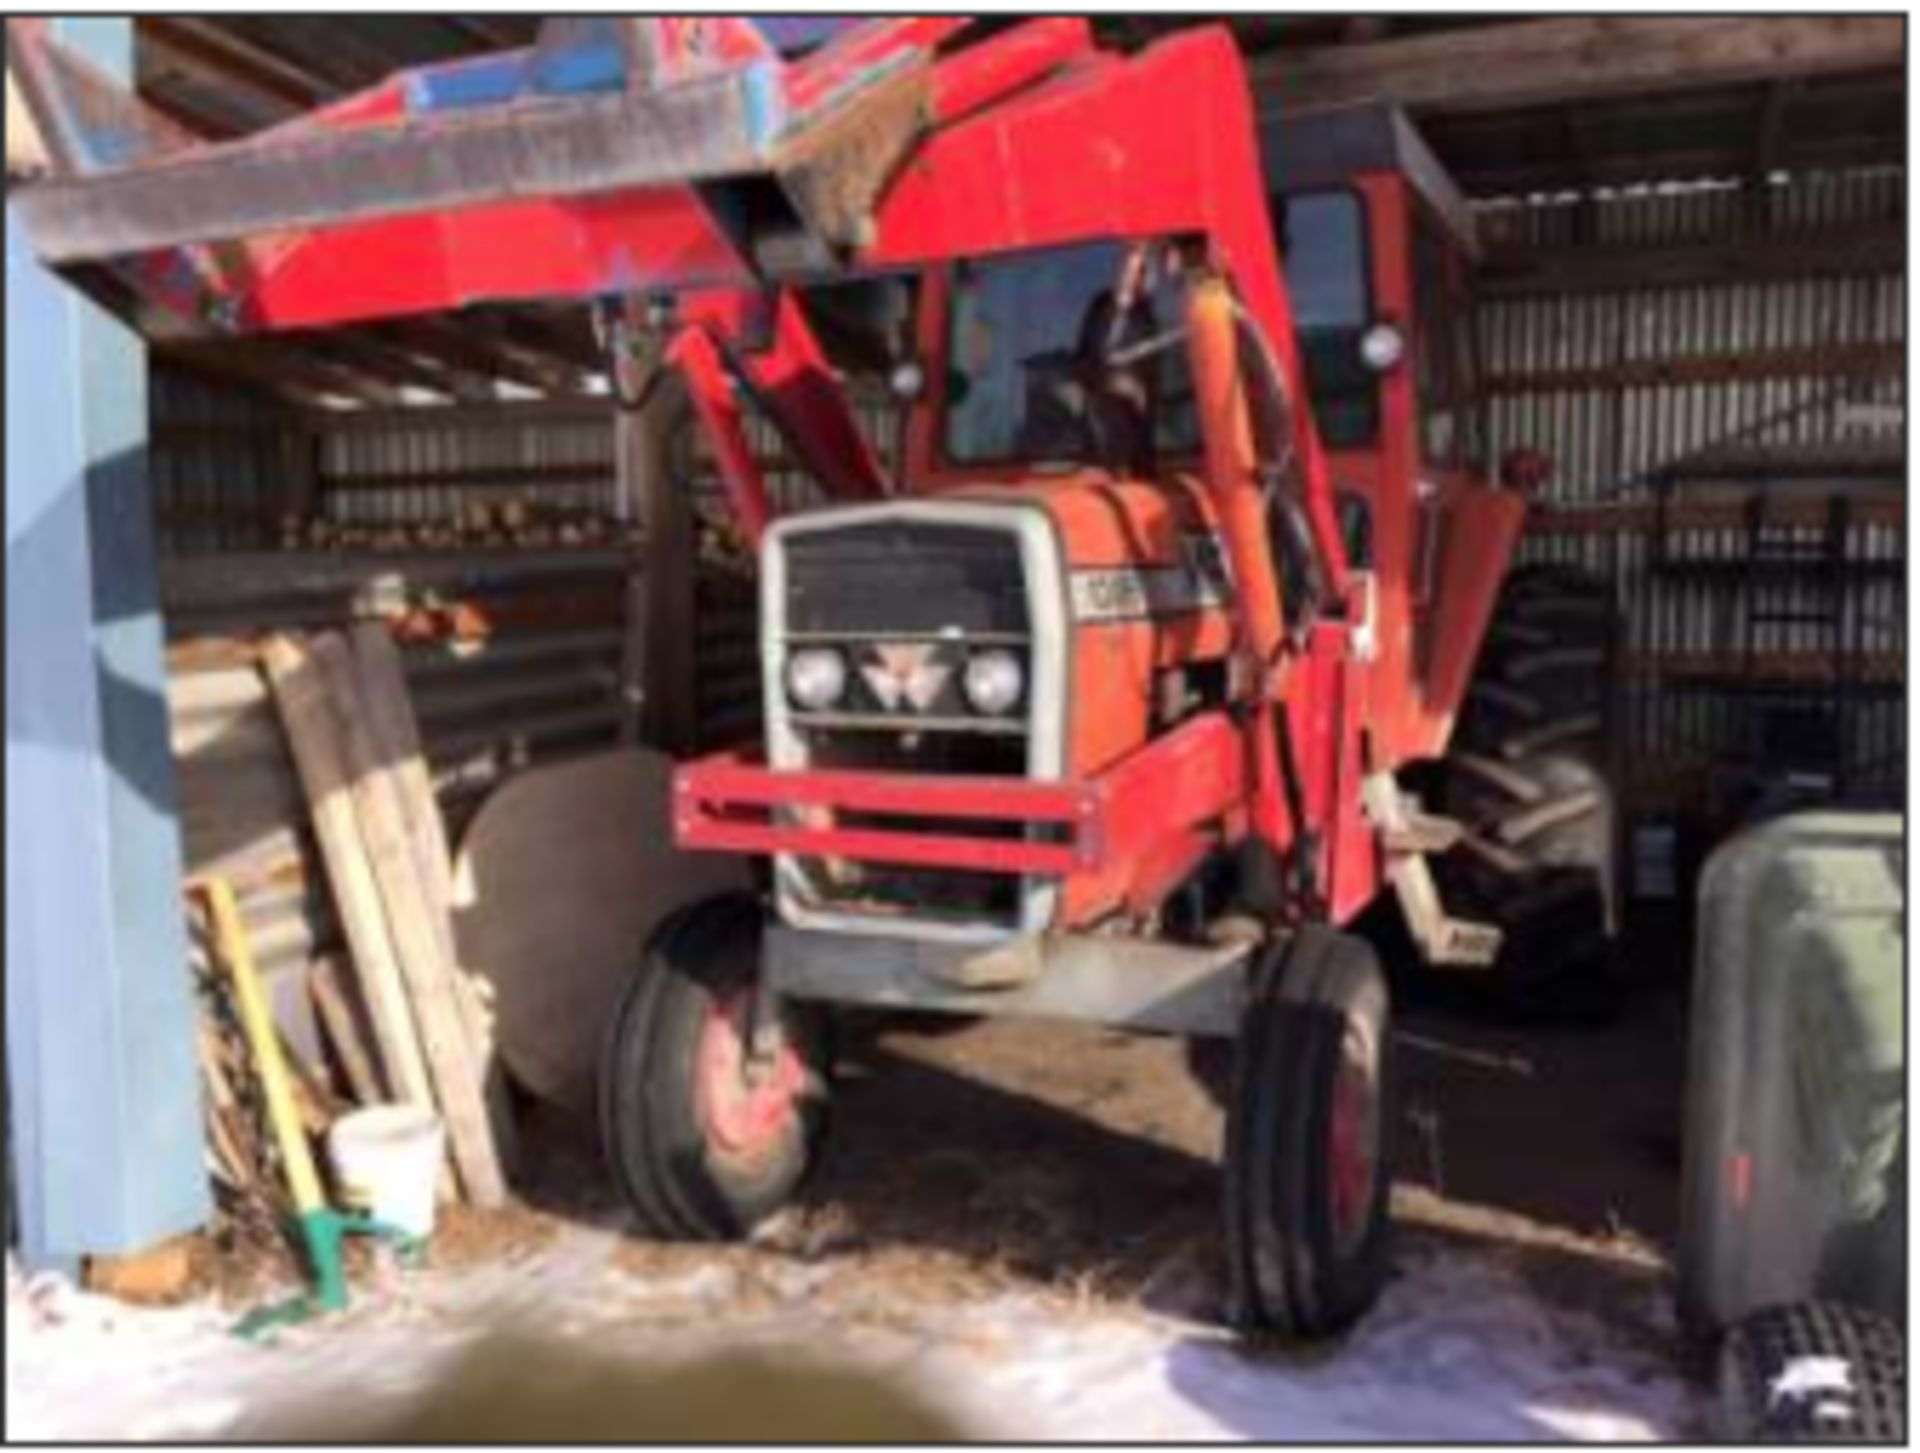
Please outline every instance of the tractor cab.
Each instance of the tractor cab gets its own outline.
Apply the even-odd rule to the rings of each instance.
[[[1402,112],[1371,105],[1271,122],[1262,140],[1275,228],[1316,423],[1328,455],[1348,556],[1378,583],[1384,679],[1405,684],[1406,698],[1387,726],[1396,759],[1436,755],[1451,724],[1437,707],[1453,700],[1472,659],[1458,648],[1481,635],[1457,609],[1484,610],[1484,594],[1448,577],[1486,563],[1473,551],[1447,548],[1447,534],[1497,495],[1488,446],[1470,293],[1478,254],[1473,215],[1439,161]],[[1510,510],[1497,515],[1511,529]]]

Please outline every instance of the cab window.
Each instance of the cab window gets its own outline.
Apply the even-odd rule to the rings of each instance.
[[[1171,247],[1116,241],[1040,251],[957,266],[954,272],[946,383],[945,454],[955,466],[1069,462],[1147,473],[1156,459],[1190,456],[1198,450],[1197,415],[1184,339],[1185,288]]]
[[[1373,320],[1365,210],[1360,196],[1347,190],[1287,196],[1278,203],[1279,233],[1284,271],[1315,414],[1324,444],[1334,450],[1369,448],[1377,441],[1380,423],[1379,379],[1363,362],[1362,341]]]
[[[1416,222],[1414,244],[1415,337],[1413,345],[1416,391],[1419,402],[1421,458],[1434,468],[1479,470],[1485,465],[1481,440],[1476,351],[1463,279],[1462,259],[1432,222],[1423,218]]]

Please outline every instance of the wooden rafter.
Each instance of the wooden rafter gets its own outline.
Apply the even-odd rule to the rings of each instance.
[[[1357,45],[1338,45],[1279,54],[1256,63],[1255,79],[1268,112],[1301,112],[1376,100],[1390,101],[1428,115],[1497,111],[1555,103],[1572,103],[1904,66],[1906,24],[1901,16],[1806,16],[1770,17],[1572,17],[1521,21]]]
[[[404,402],[401,390],[385,379],[370,376],[350,366],[283,339],[240,342],[164,341],[154,344],[155,356],[185,371],[210,380],[262,392],[302,407],[319,408],[342,403],[394,408]]]
[[[329,95],[330,88],[268,53],[237,38],[215,20],[160,17],[147,17],[138,22],[140,43],[151,48],[156,58],[200,83],[214,87],[241,90],[289,115],[308,109]]]
[[[1905,270],[1906,236],[1898,222],[1855,227],[1843,235],[1790,235],[1714,245],[1681,245],[1653,248],[1637,244],[1604,244],[1524,250],[1494,245],[1485,254],[1482,288],[1492,296],[1630,290],[1834,276],[1887,276]]]

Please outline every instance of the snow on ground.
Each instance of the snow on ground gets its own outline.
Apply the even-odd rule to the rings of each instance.
[[[1686,1432],[1693,1396],[1664,1368],[1583,1316],[1548,1307],[1496,1263],[1460,1253],[1415,1252],[1378,1313],[1341,1348],[1309,1355],[1242,1352],[1214,1327],[1118,1308],[1021,1295],[877,1310],[881,1298],[827,1268],[795,1266],[774,1286],[744,1297],[739,1273],[722,1265],[673,1277],[644,1278],[622,1264],[617,1237],[581,1230],[485,1269],[405,1278],[340,1321],[287,1334],[266,1348],[235,1341],[227,1315],[205,1307],[163,1312],[129,1310],[53,1282],[26,1282],[8,1270],[6,1434],[22,1440],[203,1440],[243,1431],[293,1404],[324,1407],[329,1388],[349,1389],[358,1410],[419,1389],[441,1365],[492,1331],[517,1328],[650,1363],[741,1346],[839,1356],[922,1393],[975,1437],[1048,1441],[1429,1441],[1652,1440]]]

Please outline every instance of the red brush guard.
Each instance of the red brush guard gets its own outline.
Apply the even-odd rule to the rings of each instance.
[[[682,767],[676,779],[676,837],[682,848],[759,855],[781,854],[1014,876],[1064,877],[1121,870],[1130,879],[1143,870],[1158,880],[1170,871],[1168,844],[1182,845],[1173,858],[1195,857],[1244,797],[1244,748],[1226,716],[1212,715],[1189,723],[1099,777],[1080,782],[1049,783],[1020,779],[773,770],[736,752]],[[913,821],[911,828],[841,827],[835,821],[841,812]],[[929,820],[961,826],[998,825],[1022,831],[995,838],[925,828]]]

